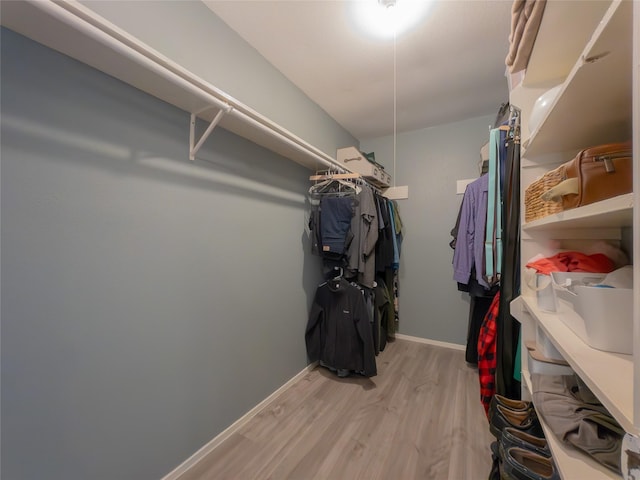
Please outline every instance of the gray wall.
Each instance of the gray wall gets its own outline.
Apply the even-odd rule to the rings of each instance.
[[[83,1],[84,5],[197,75],[300,137],[335,158],[336,148],[359,144],[357,140],[336,123],[331,117],[269,63],[199,0],[161,0]]]
[[[303,232],[308,170],[217,128],[194,163],[188,162],[188,115],[115,80],[2,29],[2,124],[1,231],[2,479],[140,479],[161,477],[303,368],[306,363],[303,334],[308,308],[319,279],[319,260],[309,255]],[[401,333],[464,344],[467,309],[466,297],[457,292],[451,277],[449,235],[461,198],[455,195],[455,179],[475,176],[478,151],[493,117],[399,135],[397,185],[409,184],[411,198],[400,202],[406,232],[401,273]],[[88,2],[89,6],[212,83],[332,155],[336,147],[358,143],[199,2],[183,2]],[[362,149],[389,159],[390,138],[369,141]]]
[[[403,240],[400,273],[400,333],[435,340],[459,344],[466,344],[469,301],[468,294],[457,291],[457,283],[452,280],[453,272],[451,263],[453,252],[449,246],[451,239],[450,232],[455,223],[462,195],[456,195],[456,180],[479,177],[478,164],[481,146],[488,141],[489,127],[495,119],[495,114],[440,126],[397,135],[395,185],[409,185],[409,199],[397,201],[404,224],[405,235]],[[361,142],[361,149],[366,152],[373,151],[389,172],[393,172],[393,147],[392,136]]]
[[[5,29],[1,30],[2,94],[1,260],[2,478],[9,480],[152,479],[164,475],[302,369],[307,363],[303,337],[310,298],[319,280],[320,264],[303,242],[304,193],[308,187],[308,171],[223,130],[216,130],[194,164],[188,161],[188,114]]]

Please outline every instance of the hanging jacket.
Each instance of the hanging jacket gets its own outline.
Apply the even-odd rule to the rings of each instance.
[[[349,370],[371,377],[377,374],[373,336],[370,319],[365,301],[360,290],[345,280],[341,278],[330,280],[323,284],[317,289],[311,309],[305,334],[305,338],[308,356],[311,361],[319,361],[337,370]]]
[[[467,186],[463,199],[457,239],[455,247],[453,263],[454,274],[453,279],[462,284],[469,284],[472,268],[476,266],[476,281],[485,288],[490,288],[484,276],[484,248],[487,208],[488,176],[486,173]]]

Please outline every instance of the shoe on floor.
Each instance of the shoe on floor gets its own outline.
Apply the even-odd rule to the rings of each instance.
[[[492,463],[491,469],[487,480],[500,480],[500,459],[499,446],[497,441],[494,441],[490,446],[491,451]]]
[[[511,427],[505,427],[500,438],[500,444],[504,451],[507,451],[509,448],[516,447],[531,451],[545,457],[551,457],[551,453],[546,438],[533,435],[521,430]]]
[[[551,458],[544,457],[535,453],[521,448],[514,447],[505,451],[500,466],[500,470],[501,480],[560,480],[559,474]]]

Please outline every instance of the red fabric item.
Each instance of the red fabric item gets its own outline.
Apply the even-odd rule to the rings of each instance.
[[[497,326],[496,321],[498,316],[500,293],[498,292],[494,297],[480,329],[477,349],[478,351],[478,369],[480,385],[480,392],[481,400],[487,417],[491,399],[495,393],[495,375],[497,364],[496,354],[497,334]]]
[[[608,273],[615,270],[614,262],[604,254],[598,253],[590,255],[574,251],[568,251],[559,253],[551,257],[541,259],[528,263],[525,267],[534,269],[539,273],[548,275],[552,272],[575,272],[598,273]]]

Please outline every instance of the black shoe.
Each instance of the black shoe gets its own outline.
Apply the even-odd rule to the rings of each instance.
[[[500,474],[502,480],[560,480],[559,474],[551,458],[544,457],[533,452],[515,447],[509,449],[504,452],[500,466]]]
[[[500,472],[499,468],[500,464],[500,458],[498,442],[493,442],[490,446],[492,454],[492,466],[487,480],[500,480]]]
[[[490,431],[499,441],[503,429],[507,427],[512,427],[516,429],[535,436],[543,437],[542,429],[534,409],[530,409],[525,411],[514,411],[497,404],[496,407],[490,419]]]
[[[512,427],[506,427],[502,430],[502,434],[500,440],[500,445],[503,451],[507,451],[509,448],[516,447],[531,451],[545,457],[551,457],[551,454],[547,440],[543,437],[538,437]]]

